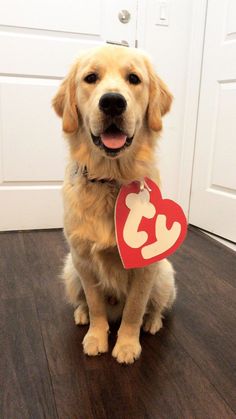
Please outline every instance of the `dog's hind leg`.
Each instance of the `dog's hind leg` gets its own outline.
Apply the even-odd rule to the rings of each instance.
[[[150,295],[150,298],[148,302],[146,312],[143,319],[143,327],[144,331],[154,334],[158,332],[161,329],[162,325],[163,312],[171,307],[176,297],[176,292],[174,276],[174,271],[170,262],[165,259],[158,263],[158,268],[157,277]]]
[[[74,314],[75,324],[80,325],[89,324],[89,318],[88,307],[83,289],[81,283],[78,273],[74,266],[70,252],[66,258],[64,267],[62,275],[62,278],[64,282],[65,287],[65,291],[67,299],[75,308]]]

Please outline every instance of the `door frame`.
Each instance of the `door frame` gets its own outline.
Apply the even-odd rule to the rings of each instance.
[[[204,47],[205,32],[208,0],[192,0],[193,4],[191,20],[191,26],[192,30],[190,35],[189,52],[187,71],[186,93],[185,100],[185,108],[183,128],[183,136],[180,154],[180,168],[177,192],[177,200],[182,206],[187,218],[189,218],[190,203],[194,157],[197,128],[199,100],[200,96],[201,78]],[[145,42],[146,14],[147,4],[148,0],[138,0],[137,29],[137,33],[138,47],[145,47]]]
[[[190,43],[187,74],[188,75],[187,80],[185,106],[184,126],[183,133],[180,168],[178,191],[178,200],[182,206],[188,220],[189,218],[190,203],[191,195],[194,161],[195,147],[196,141],[199,105],[201,84],[202,70],[204,50],[205,34],[207,15],[208,0],[194,0],[193,5],[192,17],[191,21],[192,31],[190,39]]]

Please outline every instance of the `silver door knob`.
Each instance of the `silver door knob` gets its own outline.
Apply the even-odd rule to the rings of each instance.
[[[125,24],[129,22],[131,17],[131,16],[128,10],[121,10],[118,15],[118,17],[121,23]]]

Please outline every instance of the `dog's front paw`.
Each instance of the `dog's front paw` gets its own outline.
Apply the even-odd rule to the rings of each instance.
[[[89,329],[83,340],[83,345],[84,353],[90,356],[95,356],[108,351],[108,335],[107,331],[102,331],[98,329],[93,329],[91,330]]]
[[[118,362],[121,363],[131,364],[132,363],[137,359],[139,358],[141,351],[141,346],[138,339],[136,338],[122,337],[118,338],[118,339],[112,353],[112,356],[115,357]]]
[[[86,307],[82,306],[78,306],[74,312],[74,316],[75,324],[78,325],[85,325],[89,323],[89,319],[88,310]]]
[[[155,318],[147,316],[143,323],[143,329],[144,331],[154,335],[155,334],[162,328],[163,324],[161,315],[157,315]]]

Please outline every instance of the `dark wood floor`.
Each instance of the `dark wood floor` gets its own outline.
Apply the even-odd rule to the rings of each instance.
[[[1,348],[0,361],[1,396],[0,417],[4,419],[37,419],[41,418],[80,419],[141,419],[145,418],[188,419],[225,419],[236,418],[236,335],[235,331],[236,303],[236,254],[195,229],[190,228],[187,240],[171,258],[177,272],[178,296],[174,309],[165,320],[163,329],[155,337],[143,334],[141,338],[143,350],[140,358],[133,366],[120,366],[111,356],[111,349],[115,341],[115,327],[110,336],[110,353],[94,358],[88,358],[83,354],[81,342],[88,327],[76,327],[73,322],[72,308],[66,304],[58,277],[63,258],[67,250],[61,231],[0,233],[0,344]]]

